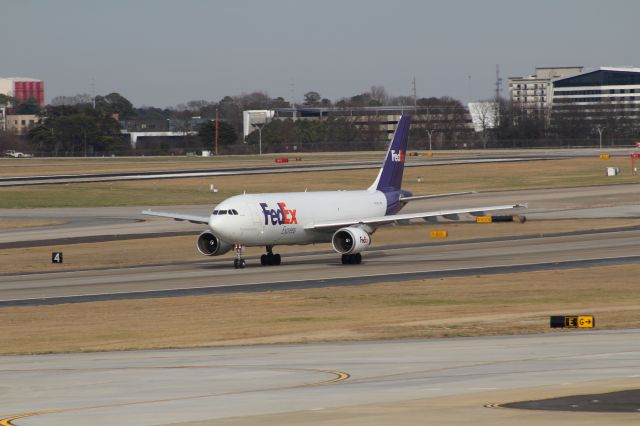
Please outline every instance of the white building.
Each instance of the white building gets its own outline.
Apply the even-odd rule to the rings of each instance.
[[[508,82],[510,99],[513,104],[529,109],[538,108],[540,109],[550,107],[552,100],[552,81],[555,79],[577,74],[583,71],[583,66],[573,66],[569,67],[537,67],[534,74],[524,77],[509,77]]]

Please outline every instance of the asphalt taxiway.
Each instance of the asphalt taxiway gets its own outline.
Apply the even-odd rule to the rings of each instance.
[[[361,162],[350,162],[315,164],[291,164],[275,166],[227,167],[220,167],[212,169],[186,170],[165,170],[138,172],[123,172],[30,176],[0,177],[0,188],[7,187],[17,187],[41,185],[55,185],[77,183],[89,183],[123,181],[151,180],[225,176],[253,175],[312,172],[321,171],[376,169],[380,168],[380,161],[363,161]],[[540,156],[501,156],[493,158],[463,158],[427,160],[421,159],[407,162],[406,167],[432,166],[441,165],[495,163],[533,161],[562,158],[548,155]]]
[[[318,424],[345,425],[426,424],[512,424],[531,425],[560,424],[637,424],[639,412],[620,414],[605,413],[572,413],[533,411],[499,408],[505,403],[582,393],[608,392],[637,388],[640,384],[640,330],[560,333],[543,335],[270,346],[2,357],[0,372],[0,424],[63,426],[128,424],[135,425],[212,425],[221,424],[244,425]],[[634,409],[638,402],[630,401],[629,407]]]
[[[0,277],[0,306],[64,303],[135,298],[166,297],[240,291],[267,291],[271,290],[387,282],[438,277],[476,275],[636,263],[640,260],[640,228],[598,232],[562,234],[558,236],[527,236],[516,238],[458,241],[441,244],[415,244],[404,246],[382,246],[366,252],[362,265],[341,265],[338,257],[334,252],[323,251],[306,253],[283,258],[283,264],[277,267],[262,267],[256,257],[247,257],[248,267],[242,271],[233,269],[228,258],[171,264],[112,269],[84,270],[52,273],[7,275]]]

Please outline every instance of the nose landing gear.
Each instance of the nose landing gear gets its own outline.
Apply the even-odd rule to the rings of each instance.
[[[240,244],[234,244],[234,249],[236,253],[236,257],[234,260],[234,268],[237,269],[244,269],[246,265],[246,261],[242,258],[242,252],[244,248],[244,246]]]
[[[271,265],[269,266],[276,265],[280,265],[281,263],[281,258],[280,254],[275,254],[272,252],[273,246],[266,246],[267,253],[262,255],[261,258],[261,264],[262,266]]]

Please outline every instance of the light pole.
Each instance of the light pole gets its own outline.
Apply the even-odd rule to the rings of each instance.
[[[437,130],[433,129],[429,130],[427,129],[426,131],[429,137],[429,150],[431,153],[432,149],[432,134]]]
[[[218,110],[216,107],[215,124],[215,154],[217,157],[218,153],[218,149],[219,133],[219,123]]]
[[[597,128],[596,129],[599,134],[599,142],[600,150],[602,150],[602,136],[603,132],[606,128],[607,127],[602,127],[599,125],[595,127]]]

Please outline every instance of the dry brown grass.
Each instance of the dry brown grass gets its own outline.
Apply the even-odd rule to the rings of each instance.
[[[254,166],[273,166],[275,158],[282,157],[290,158],[290,162],[283,167],[308,163],[341,163],[353,160],[354,155],[361,161],[382,159],[384,152],[362,152],[352,155],[346,155],[342,153],[273,154],[237,156],[204,157],[188,157],[184,156],[174,157],[123,157],[85,158],[35,158],[27,160],[6,159],[0,158],[0,176],[36,176],[54,174],[69,174],[171,170],[186,170],[231,167]]]
[[[231,294],[159,299],[104,302],[38,307],[17,307],[0,309],[0,323],[4,325],[0,338],[0,354],[116,350],[223,345],[306,342],[412,337],[430,337],[549,332],[548,316],[555,314],[594,314],[598,328],[627,328],[640,326],[640,287],[636,286],[640,265],[629,265],[578,270],[551,271],[462,278],[433,279],[396,283],[257,293]]]
[[[107,242],[48,246],[0,250],[0,271],[7,273],[30,272],[46,272],[75,269],[110,268],[130,266],[200,260],[205,259],[197,251],[195,245],[197,232],[192,236],[168,237]],[[525,224],[511,223],[493,223],[489,224],[457,223],[421,224],[380,228],[373,236],[374,247],[387,244],[429,242],[443,243],[452,240],[523,235],[535,235],[582,230],[603,229],[635,225],[637,223],[628,219],[591,219],[581,220],[529,221]],[[282,254],[315,251],[324,249],[329,250],[330,244],[313,246],[281,246],[276,249]],[[447,230],[450,236],[445,240],[431,240],[430,231],[435,229]],[[63,251],[65,264],[51,264],[51,255],[52,251]],[[251,256],[263,253],[264,247],[247,248],[246,255]],[[150,245],[161,247],[171,247],[172,250],[148,251]]]
[[[77,207],[140,205],[215,204],[230,196],[240,194],[245,191],[249,193],[357,189],[367,188],[375,177],[377,170],[338,171],[238,176],[226,176],[203,178],[59,185],[0,189],[0,208]],[[571,187],[608,184],[640,182],[640,178],[631,176],[628,158],[614,158],[606,162],[595,158],[580,158],[571,160],[516,163],[450,165],[406,168],[403,188],[418,194],[427,194],[474,190],[479,191]],[[621,167],[622,175],[614,177],[604,177],[604,168],[610,165]],[[215,184],[219,189],[219,193],[209,193],[210,184]],[[417,182],[419,176],[423,177],[423,182]]]
[[[2,218],[0,221],[0,230],[5,229],[12,229],[25,228],[47,226],[59,225],[65,222],[34,219],[8,219]]]

